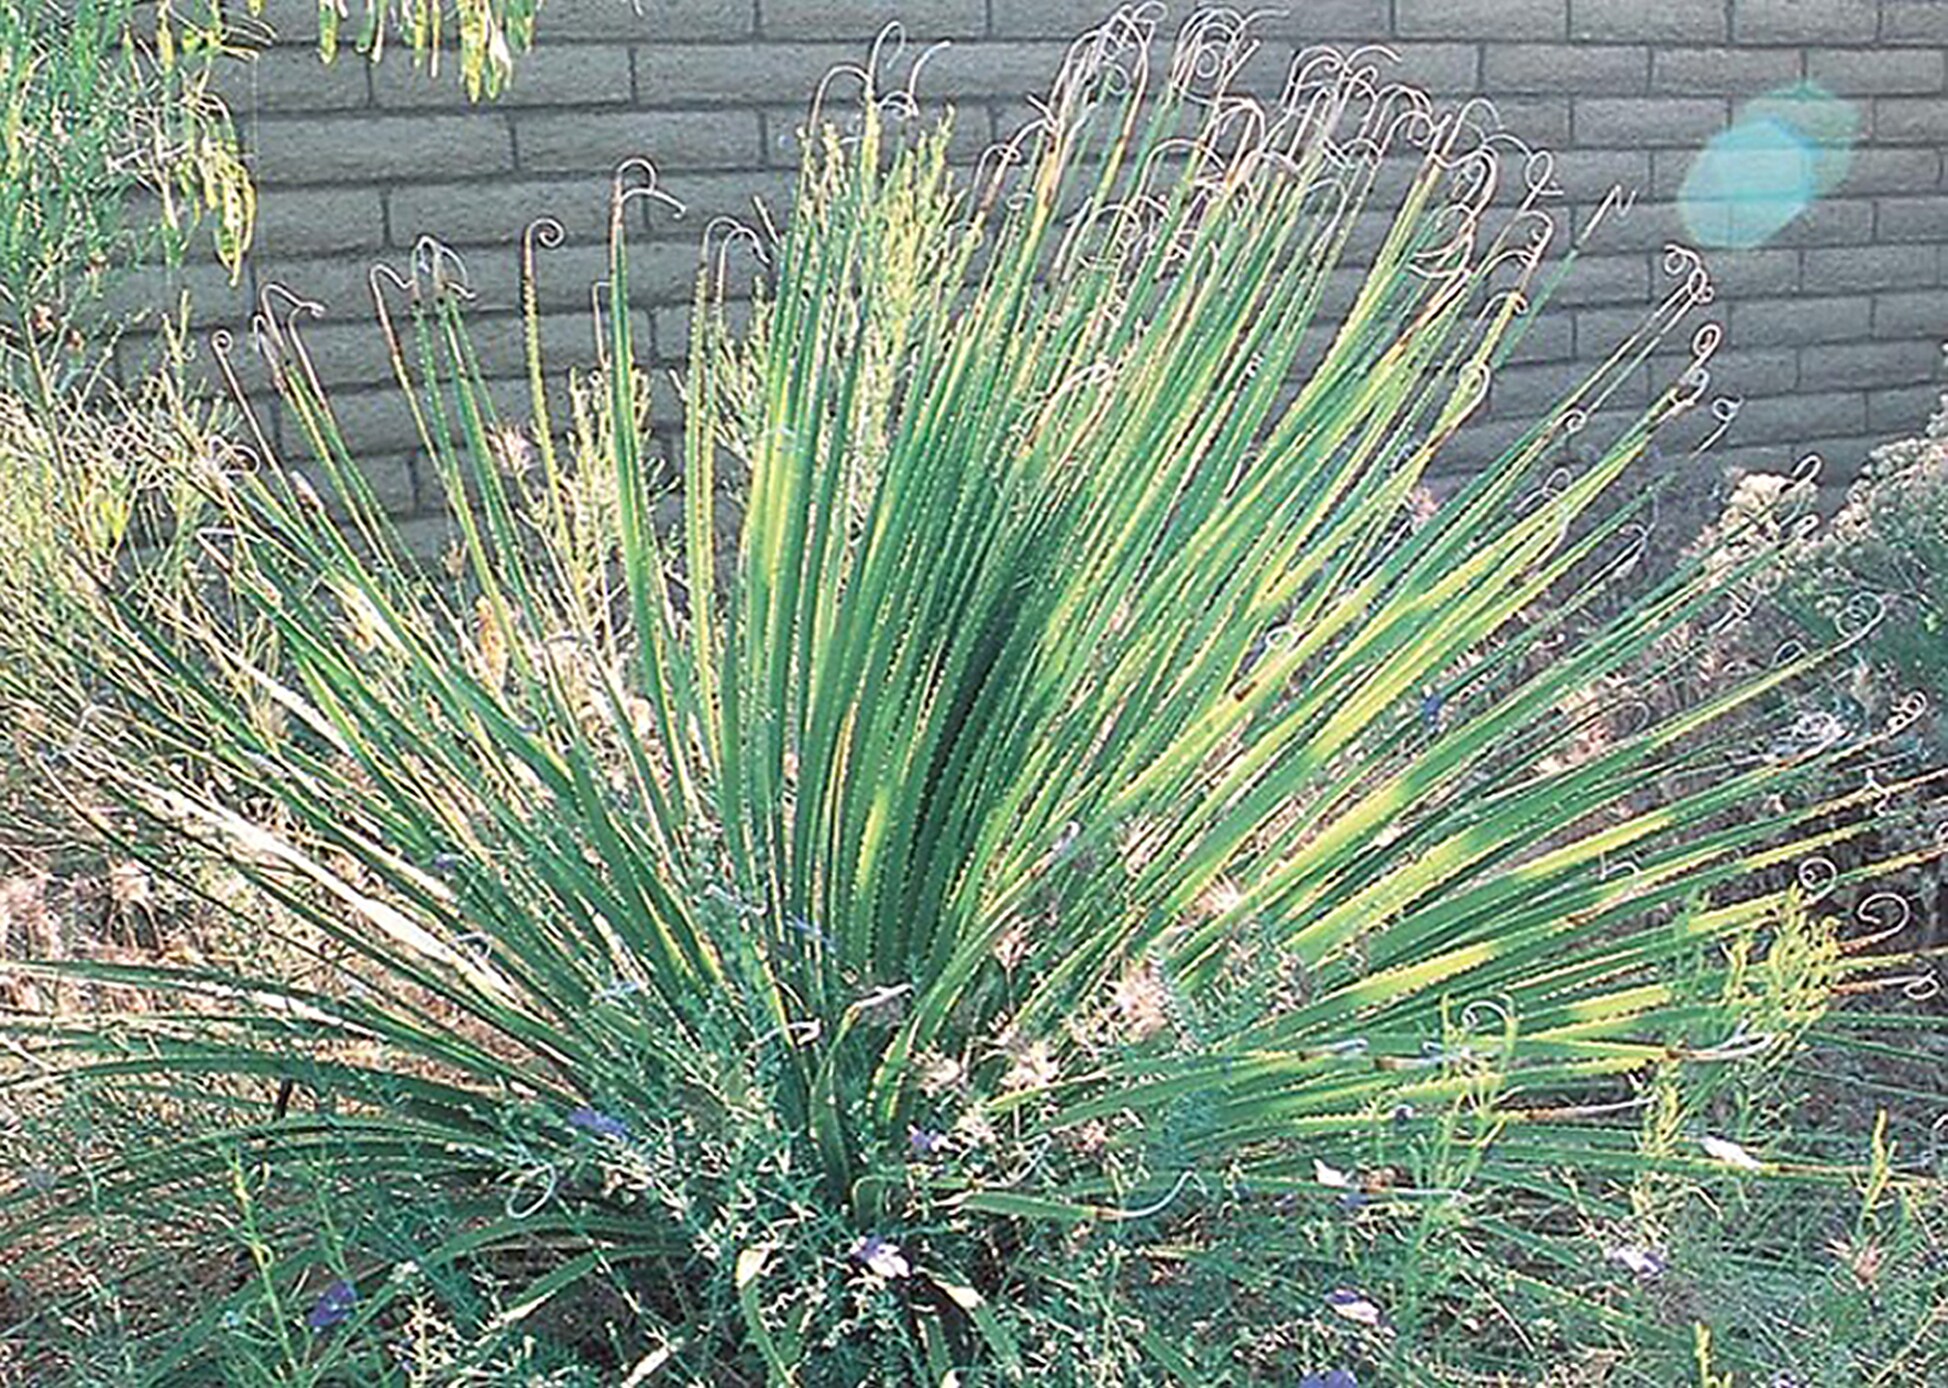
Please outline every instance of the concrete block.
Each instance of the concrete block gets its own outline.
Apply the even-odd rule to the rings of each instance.
[[[1808,391],[1749,399],[1741,406],[1736,423],[1740,444],[1772,444],[1793,443],[1810,437],[1852,434],[1866,430],[1865,396],[1859,391],[1820,390],[1816,381]]]
[[[1732,36],[1737,43],[1784,44],[1870,42],[1876,38],[1878,20],[1876,0],[1734,0],[1732,7]]]
[[[1494,108],[1501,118],[1502,128],[1530,145],[1554,149],[1571,144],[1571,100],[1562,96],[1518,97],[1491,97]]]
[[[1817,389],[1882,388],[1920,384],[1936,380],[1942,352],[1938,343],[1926,341],[1812,345],[1801,353],[1801,377],[1808,387]]]
[[[1717,99],[1668,97],[1587,97],[1574,100],[1574,140],[1581,145],[1694,147],[1724,127],[1729,116],[1726,102]]]
[[[1568,0],[1395,0],[1394,19],[1398,38],[1437,38],[1543,40],[1568,36]]]
[[[1747,97],[1798,81],[1800,74],[1800,54],[1787,48],[1690,47],[1664,47],[1653,51],[1650,87],[1654,93],[1681,95],[1719,95]]]
[[[1582,95],[1596,90],[1611,95],[1641,93],[1648,90],[1651,50],[1640,46],[1600,46],[1557,44],[1489,44],[1484,46],[1482,88],[1493,96],[1501,93]]]
[[[1842,188],[1846,194],[1919,194],[1940,186],[1941,154],[1933,148],[1867,147],[1854,150]]]
[[[1879,293],[1873,296],[1872,322],[1874,336],[1884,338],[1916,337],[1923,340],[1948,342],[1948,289],[1922,289]]]
[[[292,256],[377,248],[384,244],[386,227],[382,199],[374,188],[357,186],[309,188],[271,186],[260,193],[257,206],[257,227],[252,250],[253,259],[261,261]]]
[[[1776,233],[1766,244],[1770,246],[1865,245],[1874,241],[1875,206],[1869,199],[1837,197],[1816,202]]]
[[[1613,42],[1676,43],[1721,43],[1728,38],[1725,0],[1570,0],[1569,30],[1571,39]]]
[[[1940,0],[1883,0],[1879,38],[1883,44],[1948,44],[1948,5],[1943,5]]]
[[[1722,298],[1797,293],[1801,286],[1801,255],[1814,253],[1787,248],[1763,248],[1748,250],[1716,250],[1708,252],[1706,257],[1711,277]],[[1822,292],[1842,292],[1845,287],[1824,284],[1808,274],[1805,282],[1819,286]]]
[[[424,178],[431,169],[450,177],[507,172],[513,165],[511,134],[504,112],[489,108],[462,114],[263,118],[254,129],[254,169],[262,185],[340,183],[368,184],[383,180]]]
[[[909,41],[923,43],[943,39],[977,38],[987,34],[987,0],[759,0],[759,21],[764,39],[855,39],[869,44],[888,23],[899,22]]]
[[[517,56],[511,79],[493,103],[496,107],[626,105],[633,97],[630,50],[626,45],[554,42],[551,4],[539,15],[537,45],[532,51]],[[403,109],[451,108],[473,110],[463,86],[443,72],[436,78],[408,62],[387,60],[372,70],[374,98],[380,107]]]
[[[756,111],[642,111],[587,113],[524,112],[514,117],[515,142],[519,167],[528,172],[600,172],[606,176],[626,157],[647,157],[661,170],[696,168],[723,169],[756,168],[763,160],[762,136]]]
[[[1729,342],[1739,348],[1795,347],[1811,343],[1850,341],[1872,336],[1872,301],[1860,296],[1802,296],[1744,299],[1730,305]]]
[[[1806,53],[1807,76],[1839,95],[1870,94],[1911,94],[1941,92],[1945,84],[1943,49],[1900,49],[1877,47],[1866,49],[1816,49]]]
[[[346,50],[327,63],[314,47],[271,47],[217,65],[215,89],[241,123],[254,114],[356,109],[371,104],[369,62],[357,54]]]
[[[407,184],[388,193],[391,234],[394,245],[408,248],[423,234],[458,247],[514,243],[532,220],[544,215],[555,217],[572,240],[602,241],[609,228],[610,177],[600,173],[547,179],[488,183],[483,181]]]
[[[1938,244],[1948,239],[1948,194],[1935,194],[1930,196],[1883,198],[1878,202],[1877,239],[1883,242],[1925,242]]]
[[[1391,77],[1422,89],[1438,97],[1457,97],[1475,94],[1483,89],[1480,66],[1481,46],[1473,44],[1430,42],[1397,42],[1388,45],[1399,58],[1398,64],[1384,69]],[[1282,97],[1291,62],[1280,61],[1277,66],[1277,83],[1264,88],[1264,95],[1272,99]],[[1282,50],[1275,50],[1281,61],[1290,57]]]
[[[1934,413],[1940,408],[1943,387],[1933,383],[1867,391],[1867,426],[1871,431],[1892,436],[1913,436],[1921,433]]]
[[[750,37],[756,33],[757,0],[547,0],[537,17],[538,43],[568,40],[621,40],[664,45],[703,40],[732,40]]]
[[[1926,144],[1939,148],[1948,142],[1948,101],[1937,97],[1881,97],[1874,101],[1873,129],[1875,140],[1896,144]]]
[[[1829,292],[1911,289],[1937,284],[1939,272],[1936,247],[1925,245],[1895,245],[1807,249],[1804,253],[1806,282]]]

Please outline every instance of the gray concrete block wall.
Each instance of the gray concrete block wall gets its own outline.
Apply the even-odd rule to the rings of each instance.
[[[500,102],[468,106],[451,56],[436,79],[394,47],[376,68],[349,54],[319,63],[312,0],[270,0],[265,13],[279,40],[226,87],[260,179],[260,235],[243,282],[232,289],[205,265],[141,281],[136,294],[188,283],[202,324],[242,323],[255,293],[273,282],[324,302],[328,316],[308,330],[348,431],[372,457],[382,493],[405,513],[435,506],[434,485],[418,466],[369,304],[367,269],[375,259],[401,265],[422,233],[450,242],[466,258],[495,390],[521,415],[516,263],[520,229],[544,213],[567,228],[566,246],[543,253],[540,296],[557,368],[588,360],[587,286],[601,274],[608,179],[620,159],[645,154],[691,211],[680,223],[655,207],[632,205],[632,286],[648,354],[668,366],[681,363],[697,232],[717,212],[747,216],[754,196],[783,218],[808,94],[832,64],[860,59],[884,23],[899,18],[915,44],[951,40],[927,66],[923,94],[957,107],[957,157],[966,163],[1026,115],[1025,97],[1047,86],[1072,36],[1105,16],[1112,0],[635,0],[543,0],[537,42]],[[1494,389],[1495,418],[1456,445],[1445,466],[1470,467],[1584,364],[1601,360],[1665,284],[1663,245],[1686,238],[1672,202],[1701,144],[1730,123],[1743,100],[1809,77],[1857,109],[1861,138],[1845,184],[1760,250],[1711,253],[1726,336],[1713,387],[1745,399],[1721,450],[1727,461],[1784,467],[1805,450],[1825,453],[1830,477],[1849,475],[1876,441],[1917,430],[1938,387],[1948,311],[1948,0],[1298,0],[1257,26],[1265,48],[1249,79],[1273,88],[1296,45],[1386,43],[1399,54],[1398,74],[1450,100],[1485,94],[1522,138],[1556,148],[1567,214],[1580,223],[1618,180],[1639,188],[1640,203],[1593,247]]]

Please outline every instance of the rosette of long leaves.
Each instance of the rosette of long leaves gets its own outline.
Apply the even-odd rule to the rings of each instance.
[[[164,871],[212,855],[248,880],[310,972],[62,965],[68,976],[181,997],[179,1010],[14,1025],[38,1049],[22,1084],[127,1083],[220,1105],[224,1119],[87,1173],[89,1208],[188,1214],[244,1177],[316,1162],[427,1212],[410,1248],[422,1272],[521,1249],[533,1275],[496,1327],[597,1276],[629,1292],[634,1338],[671,1363],[815,1382],[942,1372],[970,1354],[1022,1365],[1006,1301],[1027,1227],[1160,1218],[1222,1188],[1318,1192],[1436,1132],[1456,1160],[1402,1200],[1539,1189],[1551,1170],[1726,1169],[1672,1141],[1646,1157],[1638,1107],[1652,1077],[1787,1047],[1864,964],[1829,922],[1807,921],[1780,865],[1852,832],[1841,800],[1797,796],[1839,751],[1743,756],[1712,731],[1822,657],[1816,653],[1654,716],[1626,683],[1688,662],[1761,550],[1698,558],[1602,619],[1592,614],[1639,543],[1646,495],[1631,468],[1704,397],[1710,330],[1685,376],[1593,447],[1616,391],[1710,290],[1682,255],[1670,294],[1591,379],[1437,506],[1422,485],[1515,347],[1547,285],[1546,178],[1501,179],[1520,147],[1342,54],[1302,54],[1276,106],[1229,94],[1252,41],[1221,14],[1195,19],[1166,53],[1130,13],[1077,44],[1038,120],[963,180],[908,91],[886,95],[869,72],[856,118],[814,122],[786,230],[709,229],[691,336],[680,461],[654,456],[630,299],[626,224],[668,197],[640,165],[618,175],[600,371],[573,384],[566,418],[535,353],[526,422],[505,420],[477,370],[457,263],[429,243],[406,280],[374,276],[400,374],[453,507],[451,582],[419,571],[363,485],[301,350],[302,302],[267,302],[259,333],[327,491],[272,457],[205,481],[223,522],[202,535],[224,600],[105,620],[93,717],[62,751]],[[394,1283],[368,1248],[333,1324],[382,1325]],[[726,307],[745,242],[762,260],[747,328]],[[14,1202],[22,1218],[60,1220],[79,1208],[39,1191]],[[542,221],[525,242],[529,291],[558,229]],[[133,764],[115,749],[132,738],[170,753]],[[1552,475],[1573,433],[1585,461]]]

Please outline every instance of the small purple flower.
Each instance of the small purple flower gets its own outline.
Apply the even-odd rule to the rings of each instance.
[[[1447,696],[1430,688],[1424,693],[1420,705],[1420,716],[1424,727],[1430,732],[1438,732],[1441,728]]]
[[[327,1285],[305,1318],[306,1328],[315,1333],[330,1329],[348,1320],[358,1299],[356,1287],[345,1278],[337,1278]]]
[[[1616,1263],[1640,1279],[1653,1280],[1663,1275],[1668,1266],[1667,1258],[1658,1250],[1638,1245],[1623,1245],[1605,1249],[1606,1260]]]
[[[947,1137],[943,1132],[910,1124],[908,1131],[908,1144],[910,1153],[915,1159],[924,1160],[938,1155],[944,1151],[947,1144]]]
[[[1299,1382],[1298,1388],[1358,1388],[1355,1377],[1350,1371],[1343,1369],[1334,1369],[1321,1373],[1309,1374]]]
[[[622,1120],[588,1106],[581,1106],[568,1113],[567,1121],[570,1126],[593,1136],[626,1140],[631,1135],[627,1126]]]
[[[1371,1328],[1378,1327],[1384,1319],[1384,1314],[1379,1306],[1360,1292],[1347,1288],[1335,1288],[1324,1297],[1327,1307],[1343,1318]]]
[[[911,1274],[911,1266],[904,1253],[897,1244],[876,1234],[869,1234],[858,1240],[850,1251],[851,1258],[876,1276],[888,1280],[904,1278]]]

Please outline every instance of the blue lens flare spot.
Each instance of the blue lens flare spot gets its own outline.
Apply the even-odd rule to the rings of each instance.
[[[1678,209],[1690,236],[1704,248],[1747,249],[1763,245],[1843,181],[1859,126],[1857,111],[1812,84],[1802,84],[1758,99],[1745,106],[1732,126],[1712,138],[1696,158],[1678,194]]]
[[[1762,245],[1809,208],[1816,196],[1810,152],[1798,132],[1774,119],[1741,123],[1712,138],[1694,163],[1679,193],[1680,211],[1690,235],[1704,247],[1744,249]]]

